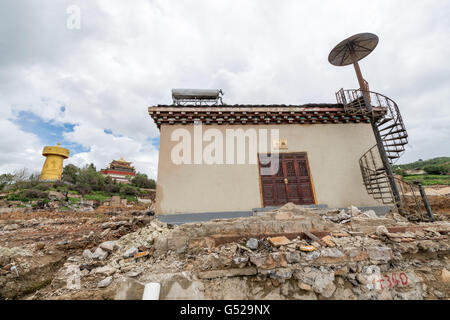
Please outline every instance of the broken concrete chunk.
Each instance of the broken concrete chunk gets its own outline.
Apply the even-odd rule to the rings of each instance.
[[[352,217],[354,217],[358,216],[361,212],[357,207],[353,206],[352,206],[349,208],[349,212]]]
[[[110,266],[104,266],[92,270],[91,273],[92,274],[103,274],[109,276],[113,274],[117,271],[116,269]]]
[[[374,219],[379,219],[379,218],[375,212],[374,210],[369,210],[364,212],[361,214],[367,217],[367,218]]]
[[[381,225],[376,228],[376,234],[381,237],[384,236],[388,236],[389,234],[389,232],[385,226]]]
[[[279,237],[273,237],[268,239],[270,243],[276,247],[279,247],[283,245],[287,245],[291,243],[291,242],[287,237],[283,236]]]
[[[301,259],[301,257],[300,253],[296,252],[287,252],[286,254],[286,258],[287,262],[291,264],[295,263],[299,263]]]
[[[257,269],[253,267],[248,267],[250,268],[229,269],[221,270],[216,270],[201,272],[197,275],[201,279],[210,279],[226,277],[248,276],[257,274]]]
[[[133,279],[123,279],[119,284],[117,292],[115,298],[115,300],[141,300],[143,296],[144,288],[144,284],[141,283]]]
[[[246,246],[249,248],[253,250],[259,249],[258,248],[259,243],[257,239],[253,238],[251,238],[247,241]]]
[[[328,248],[326,249],[322,249],[320,252],[322,257],[339,258],[344,256],[344,255],[341,251],[336,248]]]
[[[299,280],[298,285],[301,290],[309,291],[312,291],[312,286],[309,285],[301,281],[300,282]]]
[[[100,281],[97,286],[99,288],[105,288],[109,286],[112,282],[113,278],[114,277],[110,276]]]
[[[336,287],[334,284],[334,272],[322,272],[318,274],[317,274],[314,280],[313,290],[317,293],[322,295],[322,296],[326,298],[330,298],[333,294],[336,289]]]
[[[392,258],[392,249],[388,247],[378,246],[371,246],[366,248],[366,251],[368,255],[371,262],[376,263],[383,262],[387,262],[391,260]]]
[[[103,260],[107,258],[108,254],[108,252],[104,250],[99,247],[98,247],[93,254],[92,257],[95,259]]]
[[[293,274],[292,270],[288,268],[279,268],[281,269],[276,269],[274,273],[272,275],[271,273],[271,278],[275,279],[282,280],[282,281],[287,280],[291,278]]]
[[[331,236],[329,235],[326,236],[321,239],[328,247],[335,247],[336,245],[333,241]]]
[[[132,247],[128,249],[127,249],[123,255],[124,258],[130,258],[137,254],[138,253],[138,249],[136,247]]]
[[[239,267],[240,268],[241,268],[245,267],[249,260],[249,258],[247,257],[238,257],[233,259],[233,264]]]
[[[450,273],[447,269],[443,269],[441,275],[442,281],[447,284],[449,284],[450,282]]]
[[[85,249],[82,254],[83,257],[90,260],[93,259],[93,255],[91,251],[89,249]]]
[[[341,238],[342,237],[348,237],[351,236],[347,233],[343,232],[339,232],[335,233],[333,231],[333,237]]]
[[[113,252],[118,246],[118,245],[117,241],[106,241],[106,242],[101,243],[99,247],[104,250],[108,252]]]
[[[260,267],[264,264],[267,258],[267,256],[264,256],[260,254],[256,254],[250,257],[251,264],[252,262],[255,266]]]
[[[138,276],[143,272],[141,271],[131,271],[126,274],[129,277],[134,278]]]
[[[310,252],[318,250],[317,249],[317,248],[313,246],[301,246],[299,247],[300,251],[306,252]]]
[[[12,224],[4,226],[3,230],[8,231],[13,231],[18,229],[21,227],[17,224]]]
[[[286,220],[295,218],[294,214],[292,212],[286,211],[281,211],[283,212],[279,212],[275,215],[275,219],[278,220]]]
[[[76,265],[69,265],[66,270],[65,275],[67,276],[66,283],[66,288],[69,290],[80,290],[81,288],[81,273],[80,268]]]
[[[150,252],[148,251],[143,251],[145,252],[136,253],[134,256],[135,259],[146,257],[150,255]]]

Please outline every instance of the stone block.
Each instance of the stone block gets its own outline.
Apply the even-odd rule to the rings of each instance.
[[[93,254],[92,257],[94,259],[104,260],[108,256],[108,252],[104,250],[99,247],[98,247]]]
[[[287,262],[291,264],[295,263],[299,263],[301,259],[301,257],[300,253],[296,252],[286,252],[286,254],[285,254]]]
[[[121,200],[120,196],[112,196],[111,201],[111,206],[117,207],[121,205]]]
[[[117,247],[118,249],[118,245],[117,241],[108,241],[101,243],[99,247],[104,250],[108,252],[113,252]]]
[[[333,264],[342,263],[347,261],[347,257],[339,250],[336,248],[328,248],[320,250],[320,256],[317,260],[316,263]]]
[[[119,285],[118,289],[115,296],[115,300],[142,300],[145,285],[133,279],[123,279]]]
[[[441,273],[441,278],[444,283],[448,285],[449,283],[450,285],[450,273],[447,269],[443,269]]]
[[[372,263],[385,263],[391,260],[392,258],[392,251],[389,247],[379,246],[369,246],[371,247],[366,247],[366,251],[369,258]]]
[[[351,262],[356,262],[368,260],[368,255],[366,251],[362,248],[354,247],[347,247],[343,249],[344,254],[348,256],[348,260]]]
[[[189,241],[188,237],[181,236],[177,237],[179,236],[175,237],[171,237],[167,239],[168,243],[168,248],[170,248],[170,250],[173,250],[179,254],[184,253],[186,252],[188,245],[188,241]]]
[[[198,277],[201,279],[210,279],[227,277],[246,276],[256,275],[257,273],[257,269],[253,267],[250,267],[246,268],[237,268],[233,269],[217,270],[199,272]]]
[[[292,242],[289,239],[284,236],[279,236],[281,237],[273,237],[268,239],[270,243],[276,247],[280,247],[281,246],[290,244]]]

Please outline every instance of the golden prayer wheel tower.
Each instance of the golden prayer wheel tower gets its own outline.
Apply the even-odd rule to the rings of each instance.
[[[41,172],[40,179],[42,181],[57,181],[61,180],[62,173],[63,169],[63,161],[69,157],[70,151],[67,149],[60,147],[60,143],[58,143],[57,146],[48,146],[44,147],[42,154],[46,159],[43,167]]]

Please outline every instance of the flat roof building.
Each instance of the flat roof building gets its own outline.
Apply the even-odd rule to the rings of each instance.
[[[156,199],[156,214],[250,211],[255,208],[279,206],[289,202],[302,205],[325,204],[331,207],[366,206],[375,206],[379,204],[365,189],[359,163],[361,156],[376,143],[369,115],[349,115],[341,104],[271,105],[223,105],[206,106],[192,105],[158,105],[147,108],[160,131],[160,143]],[[374,108],[374,117],[383,118],[384,108]]]

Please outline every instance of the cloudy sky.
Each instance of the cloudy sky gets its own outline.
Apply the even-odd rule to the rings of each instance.
[[[65,162],[80,165],[93,162],[98,169],[104,167],[113,159],[123,157],[135,164],[138,170],[156,178],[159,132],[147,112],[148,105],[171,103],[171,88],[223,88],[225,103],[295,104],[335,102],[334,92],[341,88],[357,88],[357,83],[352,67],[334,67],[327,62],[328,53],[338,42],[355,33],[372,32],[381,37],[376,51],[361,62],[361,68],[372,89],[391,97],[399,106],[410,134],[410,144],[401,162],[450,155],[450,0],[347,1],[231,0],[220,1],[122,0],[0,0],[0,174],[25,167],[39,172],[44,160],[41,154],[42,146],[60,143],[71,150],[71,158]],[[80,10],[80,25],[74,24],[74,6]]]

